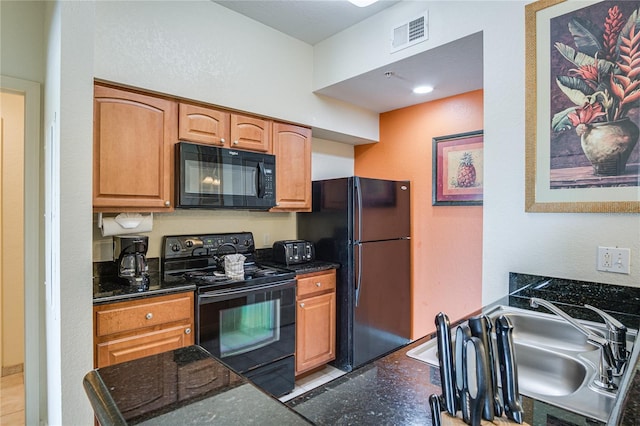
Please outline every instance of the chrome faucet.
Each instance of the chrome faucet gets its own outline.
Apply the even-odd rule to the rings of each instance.
[[[565,320],[581,332],[587,337],[587,341],[600,347],[600,355],[599,378],[595,380],[595,384],[599,387],[611,390],[617,388],[613,381],[613,377],[622,375],[624,368],[628,361],[629,357],[629,353],[626,348],[626,333],[627,329],[624,325],[614,318],[601,310],[590,305],[583,306],[595,312],[603,318],[607,327],[608,332],[606,338],[587,328],[563,311],[550,302],[543,299],[533,297],[530,300],[530,307],[537,308],[541,305]]]

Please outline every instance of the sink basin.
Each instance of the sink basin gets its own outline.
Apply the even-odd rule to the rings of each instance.
[[[525,313],[515,312],[512,313],[503,313],[509,319],[514,327],[513,334],[514,341],[523,342],[530,342],[532,345],[559,349],[572,352],[583,352],[598,349],[598,347],[588,342],[586,336],[570,324],[554,315],[548,316],[531,315],[537,312],[529,312]]]
[[[585,364],[571,357],[559,353],[521,344],[514,344],[518,368],[519,390],[522,394],[531,395],[536,394],[552,396],[564,396],[574,393],[584,384],[588,370]]]
[[[483,312],[493,320],[501,315],[507,316],[514,326],[513,335],[514,347],[518,372],[518,386],[521,394],[600,421],[606,422],[613,408],[616,393],[595,388],[592,383],[597,376],[600,357],[600,348],[587,341],[586,336],[558,316],[537,311],[533,311],[505,306],[498,306]],[[434,366],[438,366],[437,339],[433,339],[408,351],[406,355]],[[605,325],[587,321],[579,321],[585,326],[602,334],[606,333]],[[636,330],[628,330],[627,335],[627,348],[631,351],[636,334]],[[455,329],[452,327],[452,338],[455,346]]]

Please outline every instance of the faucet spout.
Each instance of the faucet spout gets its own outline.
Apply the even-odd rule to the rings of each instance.
[[[539,298],[532,297],[530,300],[530,307],[537,308],[542,305],[550,311],[564,319],[573,326],[581,332],[590,340],[593,338],[594,342],[598,342],[600,339],[605,342],[607,341],[601,336],[596,334],[582,325],[562,310],[558,308],[553,304],[543,299]]]
[[[592,331],[581,324],[562,310],[544,299],[532,297],[530,300],[530,307],[535,308],[543,306],[558,316],[562,318],[586,336],[589,342],[600,347],[601,351],[599,374],[600,378],[596,381],[596,385],[608,389],[615,389],[615,385],[612,381],[612,377],[621,375],[622,371],[628,360],[628,352],[626,349],[626,327],[612,317],[596,308],[589,305],[584,306],[594,311],[603,317],[609,331],[608,339]]]

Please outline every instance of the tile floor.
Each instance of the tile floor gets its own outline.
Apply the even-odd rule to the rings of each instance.
[[[0,378],[0,426],[25,426],[24,399],[24,386],[23,373],[19,373],[5,376]]]
[[[24,403],[24,382],[22,373],[0,377],[0,426],[22,426],[25,424]],[[345,374],[345,372],[329,365],[323,369],[296,381],[294,390],[290,393],[280,398],[280,402],[285,402],[339,377]]]
[[[278,399],[282,402],[286,402],[315,388],[320,386],[345,374],[345,372],[334,367],[327,365],[324,369],[297,380],[296,379],[294,391]]]

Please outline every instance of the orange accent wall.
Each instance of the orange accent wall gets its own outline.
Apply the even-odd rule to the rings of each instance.
[[[483,129],[483,91],[479,90],[452,97],[425,103],[380,114],[380,143],[355,146],[355,174],[359,176],[411,181],[412,211],[412,338],[416,339],[433,332],[435,328],[434,319],[438,312],[445,312],[452,322],[481,307],[482,283],[482,206],[432,206],[432,138],[468,132]]]

